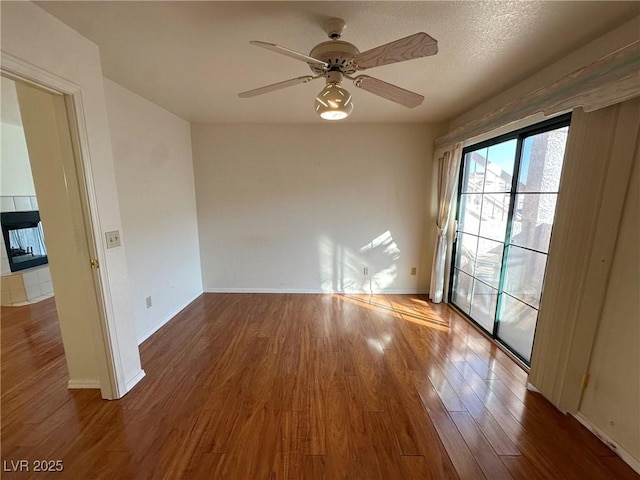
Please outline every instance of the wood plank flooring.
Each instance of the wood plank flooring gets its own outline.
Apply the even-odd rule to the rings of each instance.
[[[2,309],[1,327],[2,366],[2,478],[112,479],[354,479],[571,480],[636,479],[640,478],[613,453],[571,417],[560,413],[539,395],[526,390],[526,373],[447,305],[429,304],[424,297],[407,295],[377,295],[204,294],[141,346],[141,359],[147,375],[123,400],[103,401],[96,390],[66,390],[66,370],[53,299],[32,306]],[[63,473],[9,472],[13,460],[63,460]]]

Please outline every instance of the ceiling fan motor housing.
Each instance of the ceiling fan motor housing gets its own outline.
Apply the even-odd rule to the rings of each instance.
[[[352,74],[356,72],[356,68],[353,63],[352,58],[360,52],[352,43],[339,40],[331,40],[319,44],[312,49],[309,56],[325,62],[329,64],[328,71],[339,71],[345,74]],[[323,75],[328,70],[320,65],[309,64],[312,71],[317,75]]]

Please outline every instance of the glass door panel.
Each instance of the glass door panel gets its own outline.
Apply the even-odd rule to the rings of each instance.
[[[510,192],[512,187],[512,182],[514,163],[516,156],[517,142],[516,138],[511,140],[495,144],[491,146],[487,149],[487,161],[485,177],[485,182],[483,192],[489,193]]]
[[[498,290],[491,287],[476,279],[473,284],[473,291],[469,315],[486,330],[492,331],[495,319],[498,294]]]
[[[500,310],[498,317],[499,325],[497,333],[498,337],[529,364],[532,349],[538,311],[530,306],[504,293],[501,295]]]
[[[548,250],[556,205],[557,193],[547,193],[543,194],[516,194],[515,201],[516,206],[514,213],[511,234],[511,243],[519,246],[546,253]]]
[[[530,136],[524,139],[518,179],[517,192],[530,192],[534,193],[547,192],[558,192],[569,126],[553,130]]]
[[[497,242],[479,237],[476,258],[476,264],[474,272],[476,277],[485,283],[497,289],[499,288],[501,268],[502,264],[504,244],[501,242]]]
[[[476,261],[478,237],[472,235],[460,233],[458,236],[458,243],[459,247],[456,252],[456,264],[459,269],[473,276],[475,271],[475,265]]]
[[[479,234],[480,236],[503,242],[505,238],[506,228],[510,202],[510,194],[500,194],[488,193],[483,195]]]
[[[458,222],[458,230],[464,232],[476,235],[478,235],[480,226],[480,215],[482,203],[482,194],[462,194],[460,198],[460,216]]]
[[[455,269],[453,273],[452,286],[453,284],[453,291],[451,295],[451,300],[459,309],[468,314],[470,311],[473,277],[457,269]]]
[[[538,308],[541,296],[546,264],[546,254],[535,252],[512,245],[508,247],[508,252],[504,275],[503,290],[519,300],[532,306]]]
[[[471,153],[467,163],[467,167],[464,171],[464,174],[461,185],[461,193],[478,193],[483,192],[487,149],[482,149]]]
[[[481,327],[503,343],[525,362],[529,363],[543,285],[547,255],[549,248],[570,117],[566,116],[478,146],[465,148],[460,177],[460,189],[450,291],[450,301]]]

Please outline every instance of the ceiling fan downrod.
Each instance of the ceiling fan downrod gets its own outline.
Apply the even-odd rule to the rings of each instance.
[[[325,22],[323,26],[324,30],[327,34],[330,39],[335,40],[341,38],[343,32],[346,28],[346,22],[339,18],[331,18]]]

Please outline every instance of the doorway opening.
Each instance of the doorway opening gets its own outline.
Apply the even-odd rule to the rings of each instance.
[[[109,354],[102,329],[102,299],[96,273],[89,261],[94,255],[82,166],[78,160],[77,134],[73,121],[75,113],[71,104],[71,98],[61,93],[23,81],[18,77],[5,77],[3,71],[3,143],[2,182],[19,189],[21,183],[28,183],[23,177],[29,172],[32,192],[13,192],[14,211],[3,213],[3,229],[8,230],[3,247],[7,257],[24,249],[26,254],[12,256],[25,258],[46,252],[48,263],[17,271],[9,265],[10,272],[5,275],[10,280],[3,282],[3,307],[4,303],[5,283],[14,287],[19,283],[29,290],[40,288],[38,298],[26,298],[22,305],[31,305],[46,298],[42,293],[42,285],[49,285],[51,298],[55,285],[55,298],[43,301],[55,309],[55,316],[48,312],[46,318],[57,319],[68,375],[67,388],[90,388],[101,389],[104,398],[114,398],[115,382],[112,373],[104,362],[104,355]],[[5,86],[15,92],[13,103],[20,121],[23,143],[19,154],[13,149],[5,149],[5,120],[9,114],[5,112]],[[26,230],[41,232],[47,247],[30,245],[38,239],[22,232],[23,228],[5,228],[4,221],[25,214],[33,216],[35,211],[38,218],[37,225]],[[19,173],[11,163],[20,157]],[[29,199],[32,209],[23,208],[24,199]],[[41,269],[46,269],[51,276],[45,279]],[[3,196],[3,207],[12,203]],[[3,355],[3,362],[11,362],[10,358]],[[5,152],[12,158],[5,163]],[[21,275],[20,281],[16,281],[15,275]],[[41,278],[40,285],[33,282]]]
[[[18,101],[15,81],[1,77],[1,129],[2,147],[0,151],[0,216],[3,236],[0,240],[0,273],[2,281],[0,304],[4,306],[13,306],[34,303],[53,296],[53,291],[44,235],[27,147]]]

